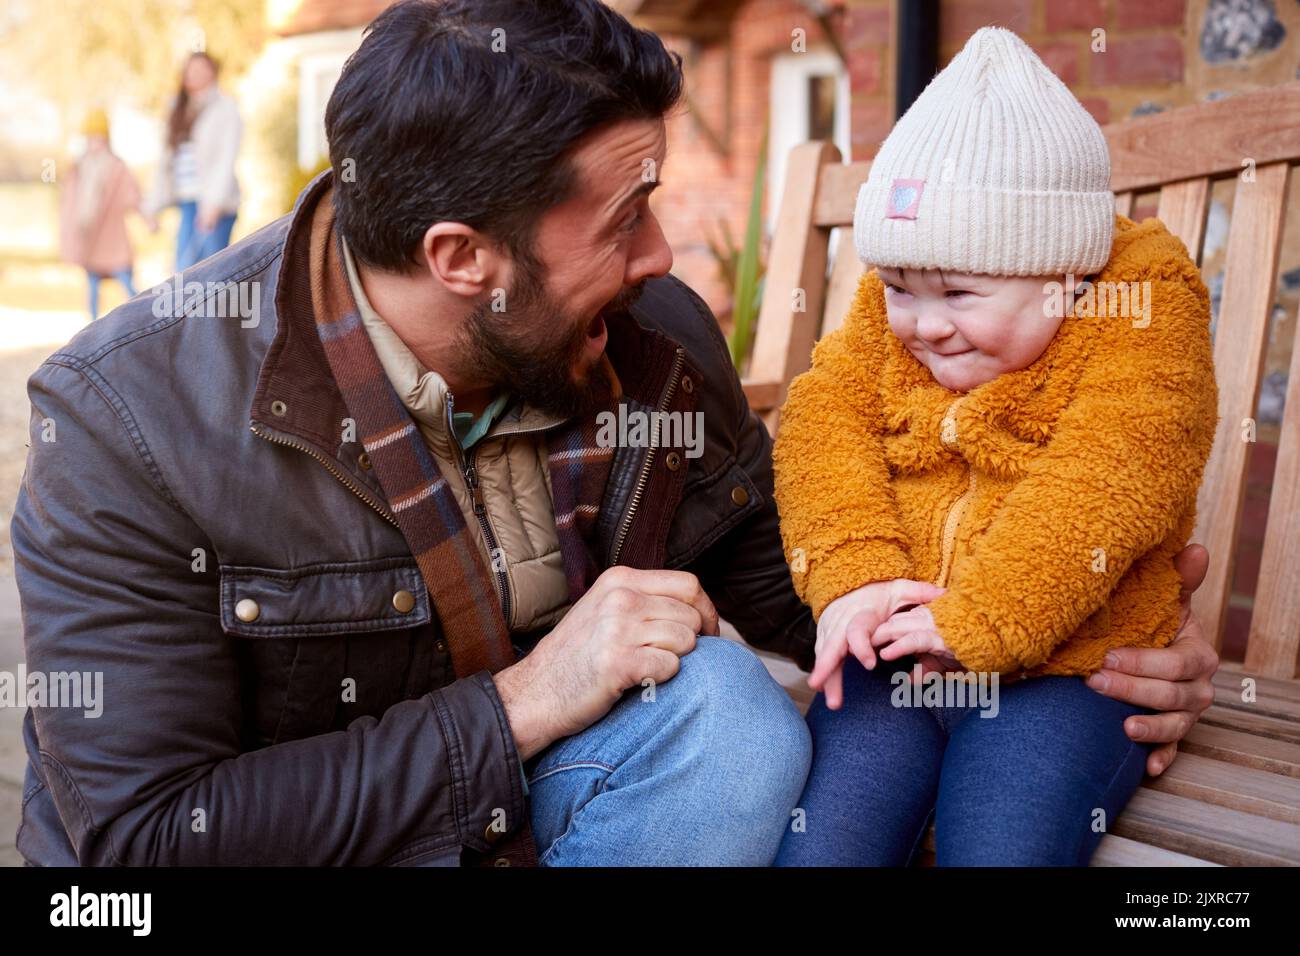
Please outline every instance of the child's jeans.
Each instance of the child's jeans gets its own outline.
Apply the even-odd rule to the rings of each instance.
[[[907,670],[912,662],[880,662],[869,672],[851,654],[844,663],[842,708],[829,711],[819,693],[806,716],[815,742],[813,766],[797,812],[782,842],[775,865],[906,866],[921,841],[934,810],[937,865],[944,866],[1086,865],[1097,845],[1142,780],[1150,747],[1130,741],[1122,726],[1127,716],[1153,712],[1096,694],[1078,677],[1040,677],[998,686],[996,717],[980,717],[980,707],[899,707],[891,704],[893,672]]]

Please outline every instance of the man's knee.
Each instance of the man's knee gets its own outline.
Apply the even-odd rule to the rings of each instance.
[[[679,705],[690,708],[708,729],[714,745],[733,754],[747,748],[778,778],[794,779],[797,799],[811,763],[812,743],[806,723],[786,691],[771,676],[761,661],[747,646],[719,637],[700,637],[694,650],[681,659],[681,669],[671,683],[678,684]]]

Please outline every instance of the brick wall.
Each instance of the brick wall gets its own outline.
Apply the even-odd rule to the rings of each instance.
[[[682,36],[665,35],[666,44],[684,57],[690,104],[669,121],[669,156],[662,189],[655,195],[654,207],[675,254],[674,272],[699,291],[727,325],[731,292],[720,279],[705,237],[717,234],[719,220],[726,219],[737,244],[743,239],[753,177],[770,102],[769,74],[773,56],[790,50],[795,29],[803,29],[809,48],[825,43],[824,32],[805,7],[793,0],[749,0],[733,18],[728,42],[701,46]],[[892,124],[890,39],[890,5],[888,0],[870,0],[836,12],[832,21],[845,51],[851,82],[852,151],[857,158],[871,155]],[[725,152],[710,137],[706,128],[724,143]]]

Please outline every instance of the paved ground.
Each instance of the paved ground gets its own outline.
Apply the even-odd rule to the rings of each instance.
[[[31,338],[59,338],[78,327],[80,322],[51,323],[40,317],[43,334],[34,333],[31,321],[20,324],[17,318],[0,309],[0,671],[13,674],[23,655],[21,623],[9,536],[9,524],[27,452],[29,407],[25,391],[26,380],[56,344],[30,345]],[[25,759],[21,737],[21,727],[25,709],[0,707],[0,866],[22,865],[13,843],[19,820]]]
[[[17,866],[22,862],[14,846],[14,840],[18,825],[25,760],[21,738],[21,726],[25,709],[0,707],[0,866]],[[17,664],[22,658],[21,623],[19,615],[17,594],[12,574],[0,574],[0,671],[14,672]]]

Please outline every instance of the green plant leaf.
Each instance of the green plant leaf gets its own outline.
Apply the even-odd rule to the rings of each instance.
[[[768,131],[765,126],[751,190],[751,198],[744,242],[737,259],[735,284],[733,298],[733,325],[730,344],[733,363],[741,373],[750,350],[753,333],[761,303],[759,281],[763,268],[761,261],[763,224],[762,219],[762,204],[766,177],[768,142]]]

